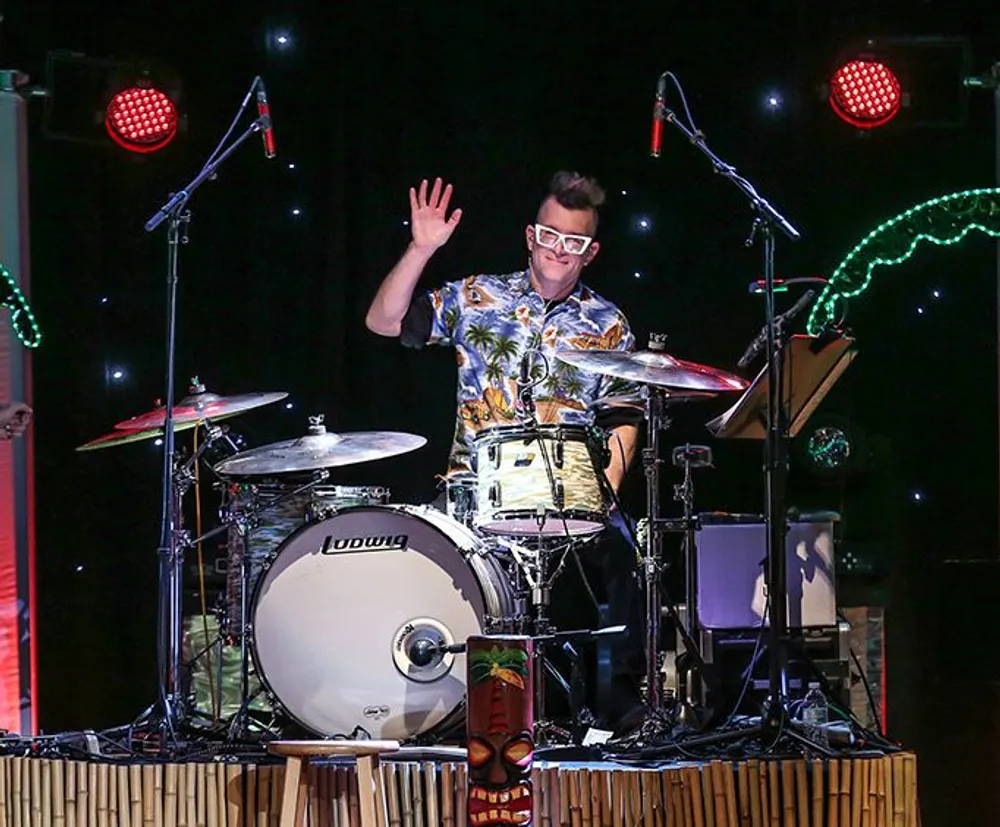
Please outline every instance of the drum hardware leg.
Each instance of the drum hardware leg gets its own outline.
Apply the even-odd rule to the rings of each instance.
[[[252,701],[249,684],[249,642],[250,638],[249,607],[250,575],[251,569],[249,543],[249,533],[244,526],[240,533],[242,540],[242,552],[240,562],[240,581],[241,585],[240,604],[240,689],[241,703],[230,724],[228,737],[230,741],[245,739],[249,732],[249,708]]]
[[[582,657],[569,640],[561,646],[565,654],[569,657],[571,664],[571,677],[568,692],[572,722],[571,732],[573,743],[582,746],[585,732],[597,721],[586,706],[586,684]]]
[[[693,658],[702,663],[694,638],[688,632],[688,626],[680,621],[673,603],[663,589],[661,580],[665,567],[663,563],[663,536],[666,523],[660,517],[660,478],[662,461],[660,457],[660,432],[670,426],[671,421],[666,415],[667,398],[663,389],[650,385],[646,389],[646,407],[647,441],[641,455],[647,484],[647,503],[648,529],[645,533],[645,545],[642,563],[646,592],[646,671],[645,684],[647,704],[654,713],[664,708],[664,699],[660,654],[661,638],[661,613],[665,605],[676,624]],[[693,487],[689,478],[679,487],[685,498],[685,519],[681,521],[688,541],[687,553],[694,557]],[[682,448],[680,455],[675,451],[675,458],[686,456]]]
[[[227,743],[245,742],[251,740],[251,733],[255,726],[264,734],[274,736],[281,734],[277,730],[251,717],[250,706],[264,691],[262,687],[258,687],[252,694],[248,691],[241,701],[241,705],[231,720],[228,728]]]
[[[705,680],[705,666],[697,640],[698,609],[697,598],[697,568],[696,535],[699,524],[694,512],[694,486],[692,470],[696,468],[714,468],[711,449],[707,446],[685,445],[673,448],[672,462],[675,467],[683,468],[684,474],[682,482],[673,486],[674,500],[683,506],[683,518],[680,522],[683,534],[683,558],[685,566],[685,615],[683,624],[677,624],[685,646],[685,653],[677,660],[677,673],[682,690],[679,696],[682,718],[689,722],[695,717],[690,690],[697,676]],[[676,613],[671,612],[677,622]]]
[[[574,643],[588,642],[593,644],[597,640],[624,636],[628,632],[624,625],[593,630],[587,629],[541,634],[533,637],[533,647],[553,645],[567,656],[571,664],[570,681],[566,680],[548,659],[540,661],[564,691],[569,701],[572,720],[571,729],[566,730],[536,716],[535,741],[537,748],[572,744],[582,747],[586,731],[597,723],[597,719],[586,705],[586,688],[583,659]]]
[[[216,676],[214,689],[216,694],[214,705],[214,709],[219,710],[220,714],[223,707],[223,688],[222,684],[224,679],[224,665],[223,661],[225,640],[222,633],[222,612],[220,612],[218,621],[220,632],[218,639],[218,656],[216,662]]]
[[[533,620],[533,635],[548,635],[551,629],[547,611],[550,602],[551,592],[548,568],[548,552],[539,536],[535,560],[535,570],[533,574],[524,567],[524,574],[530,589]],[[544,643],[533,646],[534,712],[534,736],[536,745],[540,743],[547,743],[551,733],[551,723],[546,720],[545,687],[545,672],[550,666],[545,657]]]
[[[645,395],[645,417],[647,428],[646,446],[642,452],[642,463],[646,479],[647,513],[650,529],[647,533],[642,563],[645,584],[646,606],[646,701],[651,710],[660,711],[662,701],[661,675],[658,666],[658,655],[660,644],[660,612],[662,600],[660,581],[662,574],[662,534],[655,529],[659,520],[660,482],[659,435],[671,422],[664,415],[664,392],[655,386],[649,386]]]
[[[547,657],[547,639],[558,639],[561,635],[553,628],[547,613],[551,600],[551,583],[562,570],[562,563],[553,572],[549,570],[549,555],[556,552],[552,549],[546,549],[540,536],[538,543],[535,571],[533,575],[525,567],[524,575],[530,588],[533,611],[532,632],[535,643],[533,647],[534,669],[534,738],[536,746],[575,743],[572,733],[558,726],[546,717],[545,674],[549,673],[566,694],[569,700],[574,721],[587,726],[595,720],[589,710],[584,707],[585,687],[581,684],[583,677],[576,659],[570,655],[574,670],[572,680],[568,682]]]

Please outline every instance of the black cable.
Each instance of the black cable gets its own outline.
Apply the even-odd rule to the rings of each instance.
[[[695,124],[694,120],[687,102],[684,91],[678,79],[673,72],[668,71],[663,74],[671,79],[680,96],[683,108],[687,118],[690,130],[700,136],[700,131]]]
[[[253,79],[251,86],[242,102],[236,115],[225,133],[203,166],[203,170],[213,162],[222,150],[226,142],[232,134],[237,124],[247,109],[250,99],[260,83],[262,79],[258,76]]]
[[[876,725],[876,729],[880,736],[885,737],[886,734],[882,725],[878,709],[872,692],[871,687],[866,675],[866,671],[863,667],[853,648],[849,647],[850,654],[857,668],[862,681],[873,717]]]
[[[753,680],[753,670],[758,659],[766,627],[765,622],[769,606],[770,597],[769,593],[766,597],[760,625],[753,653],[747,668],[747,675],[744,681],[740,695],[729,716],[726,721],[722,726],[724,728],[730,726],[745,698],[747,692]]]
[[[867,678],[867,671],[862,665],[858,657],[853,648],[849,646],[849,651],[857,669],[864,686],[871,711],[876,724],[877,731],[881,737],[887,737],[881,722],[878,710],[870,684]],[[842,612],[838,610],[838,614],[842,620],[850,626],[850,622]]]

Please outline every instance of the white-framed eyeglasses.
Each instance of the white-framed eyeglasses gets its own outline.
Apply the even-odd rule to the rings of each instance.
[[[581,255],[586,252],[593,240],[592,236],[564,234],[550,227],[537,223],[534,228],[536,242],[544,248],[555,249],[561,240],[565,253],[576,255]]]

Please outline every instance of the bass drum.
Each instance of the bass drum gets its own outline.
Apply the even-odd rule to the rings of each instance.
[[[463,642],[470,636],[504,631],[514,614],[513,592],[508,578],[485,542],[443,513],[426,507],[396,505],[352,507],[299,529],[282,544],[257,585],[251,609],[253,657],[260,677],[280,708],[304,728],[324,736],[350,736],[362,731],[374,739],[406,740],[443,735],[463,722],[466,681],[466,656],[438,651],[437,646]]]

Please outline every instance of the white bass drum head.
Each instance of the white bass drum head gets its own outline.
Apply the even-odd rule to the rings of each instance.
[[[252,608],[253,655],[263,681],[285,711],[310,731],[326,736],[350,736],[359,726],[374,739],[406,740],[431,730],[463,704],[466,686],[465,654],[437,655],[430,663],[417,664],[408,656],[417,637],[444,643],[463,642],[469,636],[483,634],[486,610],[501,611],[510,586],[474,552],[482,544],[471,531],[436,510],[404,506],[363,506],[344,510],[320,522],[305,526],[288,537],[259,583]],[[464,556],[472,552],[471,565]]]

